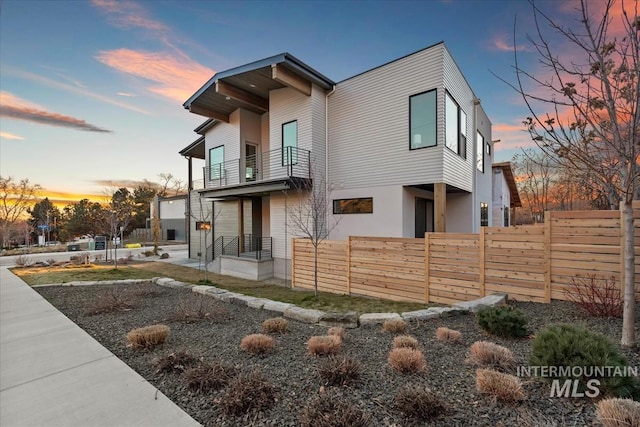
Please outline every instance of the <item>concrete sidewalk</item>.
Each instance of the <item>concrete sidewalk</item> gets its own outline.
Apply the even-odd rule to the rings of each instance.
[[[66,317],[6,268],[0,268],[0,427],[53,426],[70,427],[115,426],[200,426],[197,422],[139,375]]]

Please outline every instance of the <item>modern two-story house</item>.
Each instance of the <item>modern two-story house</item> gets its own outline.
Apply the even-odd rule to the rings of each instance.
[[[190,257],[206,256],[214,270],[250,278],[285,277],[289,276],[290,240],[296,233],[287,220],[290,207],[306,194],[300,189],[325,191],[330,203],[325,225],[331,230],[328,239],[344,239],[349,235],[403,237],[423,237],[427,231],[477,232],[481,226],[492,224],[492,164],[491,124],[481,105],[443,42],[336,83],[288,53],[277,55],[216,74],[183,104],[186,109],[207,119],[195,131],[200,137],[179,152],[189,160],[189,181],[193,182],[191,158],[206,160],[201,183],[192,189],[189,204],[191,223],[189,229]]]

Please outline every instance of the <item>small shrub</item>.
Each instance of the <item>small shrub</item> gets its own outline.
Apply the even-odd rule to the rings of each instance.
[[[515,365],[515,359],[513,353],[507,348],[491,342],[483,341],[477,341],[472,344],[470,348],[470,353],[466,362],[484,367],[490,367],[508,371]]]
[[[400,373],[412,373],[421,372],[426,369],[426,365],[423,353],[419,350],[408,348],[394,348],[389,352],[388,361],[389,365],[395,370]]]
[[[169,327],[162,324],[157,324],[131,330],[126,336],[129,343],[129,346],[136,350],[143,349],[151,349],[158,345],[163,344],[167,339],[169,332]]]
[[[286,319],[279,317],[265,320],[262,324],[262,331],[265,333],[284,333],[288,331],[288,322]]]
[[[248,412],[253,409],[256,410],[267,409],[272,406],[275,401],[275,388],[264,375],[258,371],[254,371],[249,374],[240,375],[230,381],[225,394],[221,398],[220,403],[225,414],[237,416]]]
[[[242,350],[252,354],[263,354],[272,349],[274,345],[274,339],[268,335],[260,334],[252,334],[244,337],[241,342],[240,346]]]
[[[476,370],[476,385],[477,389],[480,393],[487,394],[502,402],[515,402],[523,400],[525,396],[521,381],[518,377],[508,374],[502,373],[491,369],[481,368]]]
[[[181,373],[199,363],[198,359],[193,356],[184,350],[180,350],[164,356],[154,361],[154,365],[156,369],[156,373]]]
[[[320,376],[326,385],[347,385],[359,378],[360,370],[360,365],[357,360],[347,356],[329,356],[328,358],[319,363],[318,370]]]
[[[613,276],[609,279],[604,278],[600,280],[595,274],[587,274],[586,278],[572,278],[564,294],[581,310],[589,315],[597,317],[622,317],[623,311],[624,298],[622,297],[621,290]]]
[[[185,372],[186,381],[189,389],[197,392],[206,393],[213,390],[218,390],[225,386],[238,374],[238,370],[231,365],[221,362],[215,362],[208,364],[204,364],[190,369]]]
[[[98,254],[94,255],[94,261],[96,262],[100,262],[104,259],[104,255],[102,254]]]
[[[341,346],[341,340],[338,336],[332,335],[328,335],[326,336],[313,336],[308,340],[307,346],[309,353],[315,356],[319,356],[335,354],[340,350]]]
[[[418,349],[419,343],[416,338],[409,335],[400,335],[393,338],[393,348],[403,348]]]
[[[404,320],[398,319],[389,319],[384,322],[382,328],[384,332],[398,333],[402,334],[406,332],[407,328],[407,324]]]
[[[345,329],[341,327],[332,327],[328,329],[327,334],[327,335],[332,336],[337,336],[342,340],[340,341],[344,341],[346,334]]]
[[[444,327],[439,327],[436,331],[436,337],[438,341],[449,342],[453,342],[457,343],[461,341],[463,335],[458,331],[454,330]]]
[[[585,328],[569,324],[550,325],[538,333],[532,343],[529,363],[533,366],[588,367],[601,367],[606,366],[610,369],[628,367],[628,362],[616,346],[603,335],[589,331]],[[600,381],[600,390],[612,396],[619,397],[629,397],[640,399],[640,385],[634,376],[612,376],[606,377],[598,376],[599,371],[589,372],[585,369],[583,373],[594,375],[581,378],[566,377],[548,378],[546,380],[559,379],[563,380],[572,379],[581,379],[579,391],[584,391],[584,385],[590,379],[596,379]]]
[[[407,386],[399,391],[394,398],[393,404],[394,408],[402,413],[405,417],[415,419],[421,421],[429,421],[445,413],[447,409],[442,400],[435,394],[428,389],[411,386]]]
[[[640,402],[634,401],[630,399],[612,398],[601,400],[597,406],[597,417],[604,427],[629,427],[640,426]]]
[[[192,323],[203,320],[209,320],[218,323],[223,323],[229,321],[231,317],[230,311],[226,308],[217,306],[216,302],[205,296],[200,296],[197,303],[195,304],[184,299],[180,300],[177,304],[171,320],[181,322]]]
[[[510,306],[500,306],[498,307],[484,307],[478,310],[477,315],[478,323],[481,328],[491,334],[508,338],[516,338],[525,336],[527,332],[526,327],[527,322],[522,312]]]
[[[361,410],[351,403],[344,400],[337,396],[317,396],[301,411],[300,422],[301,427],[368,427],[374,424],[374,419],[367,413]]]
[[[14,257],[14,263],[16,267],[24,268],[28,267],[33,264],[32,263],[31,258],[26,255],[21,254]]]
[[[85,309],[85,315],[90,316],[107,313],[118,311],[125,311],[134,307],[134,301],[122,291],[113,289],[107,291],[98,295],[95,300],[90,303]]]

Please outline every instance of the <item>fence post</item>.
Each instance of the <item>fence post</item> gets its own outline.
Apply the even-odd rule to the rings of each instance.
[[[351,242],[352,236],[348,236],[347,242],[346,263],[347,261],[346,270],[347,294],[347,295],[351,295],[351,272],[350,268],[351,258]]]
[[[485,286],[485,251],[486,231],[487,227],[481,227],[481,231],[479,234],[479,293],[479,297],[483,297],[486,295]]]
[[[430,263],[429,255],[430,241],[430,233],[425,233],[425,238],[424,242],[425,246],[425,270],[424,291],[425,303],[429,303],[429,297],[430,299],[429,290],[430,285],[429,283],[430,279],[429,275]]]
[[[292,238],[291,251],[291,285],[292,289],[295,288],[295,269],[296,247],[296,239]],[[286,266],[286,252],[285,254],[285,268]],[[286,267],[285,270],[286,272]]]
[[[552,253],[551,248],[551,232],[552,212],[547,210],[544,215],[544,249],[545,253],[544,256],[545,268],[544,291],[544,303],[551,303],[551,257]]]
[[[619,208],[620,230],[620,269],[619,267],[620,275],[620,281],[619,285],[620,287],[621,295],[624,296],[625,276],[625,238],[625,227],[624,214],[625,202],[620,200]]]

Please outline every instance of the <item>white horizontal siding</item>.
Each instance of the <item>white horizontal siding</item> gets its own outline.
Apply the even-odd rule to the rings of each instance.
[[[311,97],[305,95],[293,89],[286,88],[271,91],[269,97],[269,124],[271,150],[280,149],[282,146],[282,124],[297,120],[298,142],[298,148],[312,150],[312,116]]]
[[[189,215],[190,240],[189,244],[190,254],[192,258],[198,258],[197,254],[200,252],[204,253],[206,247],[212,243],[212,233],[208,234],[210,242],[207,244],[205,232],[196,229],[196,222],[205,221],[212,221],[211,207],[212,203],[204,200],[200,198],[200,194],[196,191],[192,191],[190,194],[190,209],[191,211]]]
[[[329,145],[330,183],[350,188],[396,184],[402,185],[441,182],[444,139],[442,62],[443,46],[438,45],[347,80],[338,84],[335,92],[329,99]],[[409,96],[434,89],[438,89],[437,130],[438,146],[415,150],[409,150]]]
[[[205,167],[209,167],[209,149],[224,145],[224,158],[225,162],[241,158],[240,157],[240,110],[235,110],[229,117],[229,123],[220,122],[205,133],[205,144],[206,148],[205,155],[206,158]],[[224,176],[231,182],[237,182],[239,178],[239,164],[234,163],[225,165],[225,169]],[[205,176],[205,185],[207,188],[211,187],[207,176]]]

